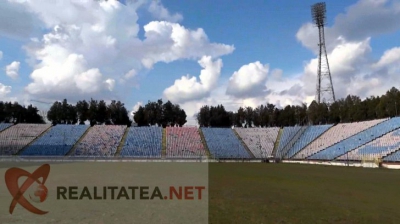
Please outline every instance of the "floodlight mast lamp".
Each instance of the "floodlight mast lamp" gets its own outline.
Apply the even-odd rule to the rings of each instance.
[[[314,22],[318,28],[319,32],[319,52],[317,78],[316,99],[317,103],[321,103],[321,96],[327,95],[328,99],[322,98],[323,101],[327,100],[329,104],[330,103],[336,102],[332,80],[328,60],[325,43],[324,28],[326,21],[326,6],[325,2],[315,3],[311,8],[312,16]],[[327,85],[322,87],[322,81],[328,82]]]

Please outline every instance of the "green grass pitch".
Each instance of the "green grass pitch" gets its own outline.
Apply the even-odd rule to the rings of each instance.
[[[400,170],[377,169],[294,164],[226,163],[210,164],[209,171],[210,180],[209,184],[210,188],[209,213],[210,223],[306,223],[400,223]]]

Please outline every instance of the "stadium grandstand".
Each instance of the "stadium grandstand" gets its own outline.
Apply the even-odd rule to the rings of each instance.
[[[380,119],[368,121],[330,125],[317,125],[286,127],[250,128],[208,128],[186,127],[127,127],[123,125],[96,125],[92,127],[87,125],[58,125],[52,126],[48,124],[0,124],[0,151],[2,156],[8,156],[17,155],[34,158],[39,156],[82,157],[129,158],[182,159],[205,158],[219,160],[251,160],[260,161],[267,158],[274,159],[279,158],[292,161],[344,161],[361,162],[364,158],[378,159],[384,162],[400,162],[400,116],[388,119]]]

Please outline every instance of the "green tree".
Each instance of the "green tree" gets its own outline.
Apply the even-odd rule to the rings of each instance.
[[[140,106],[138,110],[134,113],[134,121],[140,126],[151,126],[156,125],[164,127],[169,126],[183,126],[187,121],[187,116],[184,110],[180,108],[180,106],[169,101],[163,103],[162,99],[160,99],[155,102],[148,101],[147,105]]]
[[[88,120],[89,112],[89,105],[87,101],[83,100],[84,101],[79,101],[77,102],[75,108],[76,106],[76,111],[78,116],[79,124],[83,124]]]

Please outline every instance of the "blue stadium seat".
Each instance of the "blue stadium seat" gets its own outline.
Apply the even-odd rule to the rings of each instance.
[[[235,128],[235,130],[252,153],[256,158],[266,158],[271,157],[280,128],[276,127],[270,127],[268,128]]]
[[[355,135],[346,139],[319,152],[307,158],[309,159],[316,160],[332,160],[350,151],[375,139],[380,137],[385,134],[394,130],[400,128],[400,117],[396,117],[385,121],[378,124]]]
[[[121,125],[94,125],[88,132],[82,140],[78,143],[76,148],[72,156],[81,156],[88,157],[86,156],[101,157],[110,157],[114,156],[125,132],[127,126]]]
[[[127,137],[120,154],[123,157],[128,157],[149,158],[161,158],[162,144],[162,127],[131,127],[128,132]]]
[[[60,124],[53,127],[51,129],[21,152],[21,155],[28,156],[64,156],[74,145],[85,132],[89,126],[83,125],[64,125]]]
[[[22,123],[11,126],[0,133],[0,155],[13,155],[18,153],[22,149],[33,141],[41,134],[52,126],[49,124],[29,124]]]
[[[7,123],[0,123],[0,132],[6,129],[12,125],[13,124]]]
[[[292,127],[284,127],[282,134],[280,138],[278,149],[276,153],[276,155],[281,156],[283,152],[282,151],[284,148],[295,135],[301,128],[301,126],[296,126]]]
[[[338,158],[337,160],[345,160],[360,161],[364,159],[380,159],[395,151],[399,149],[400,145],[400,129],[390,132],[379,138],[348,153]],[[389,157],[389,161],[390,159],[392,157]]]
[[[238,158],[236,159],[245,158],[251,158],[251,157],[242,144],[235,134],[232,129],[228,128],[201,128],[204,135],[205,140],[210,151],[210,152],[214,158]]]
[[[306,129],[306,130],[288,152],[286,158],[290,158],[292,157],[306,146],[317,138],[331,127],[333,126],[331,125],[317,125],[315,126],[311,126]]]

